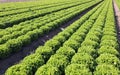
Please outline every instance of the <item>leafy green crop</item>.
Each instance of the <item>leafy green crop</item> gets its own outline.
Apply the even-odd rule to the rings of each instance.
[[[97,64],[105,64],[103,63],[108,64],[110,64],[115,66],[119,68],[120,66],[120,62],[119,58],[112,54],[106,53],[102,54],[96,59]]]
[[[61,73],[57,67],[54,67],[50,65],[44,65],[39,68],[38,69],[35,74],[36,75],[61,75]]]
[[[87,65],[81,64],[70,64],[72,65],[68,65],[65,70],[65,75],[92,75],[92,71],[91,73],[90,70],[85,66]]]
[[[120,73],[119,69],[118,69],[112,65],[104,64],[99,65],[97,66],[95,72],[94,70],[94,75],[120,75]]]

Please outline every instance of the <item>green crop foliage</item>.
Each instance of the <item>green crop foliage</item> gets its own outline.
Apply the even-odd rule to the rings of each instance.
[[[23,58],[25,59],[21,61],[21,64],[18,64],[11,67],[6,71],[5,75],[32,75],[37,69],[37,68],[45,63],[41,55],[37,54],[33,54],[31,55],[27,56],[29,57]]]
[[[97,64],[105,64],[103,63],[108,64],[110,64],[115,66],[119,68],[120,66],[120,61],[118,57],[112,54],[106,53],[102,54],[96,59]]]
[[[69,47],[65,46],[61,47],[57,50],[56,54],[57,53],[58,54],[67,56],[70,60],[75,53],[75,50]]]
[[[71,61],[71,63],[75,64],[73,63],[78,64],[84,64],[88,66],[89,68],[93,69],[94,67],[94,60],[92,56],[86,53],[76,53],[73,57]]]
[[[89,68],[85,67],[87,66],[83,64],[70,64],[72,65],[68,65],[65,70],[65,75],[92,75],[92,72],[90,72]]]
[[[28,37],[29,35],[32,41],[37,39],[38,38],[38,34],[37,31],[31,31],[27,33]]]
[[[115,67],[112,65],[104,64],[99,65],[97,66],[95,72],[94,70],[94,75],[120,75],[120,73],[119,69]]]
[[[78,43],[82,43],[83,39],[83,38],[77,35],[74,35],[69,38],[71,39],[75,39],[73,40],[80,42]]]
[[[31,43],[31,38],[28,36],[26,35],[24,36],[25,35],[18,37],[18,41],[19,40],[23,43],[21,44],[27,45]]]
[[[72,40],[71,39],[67,41],[64,43],[64,45],[72,48],[76,50],[77,52],[77,50],[80,46],[80,43],[78,41]]]
[[[117,38],[114,36],[108,35],[104,35],[101,40],[102,41],[107,40],[105,39],[110,40],[117,41]]]
[[[114,32],[110,30],[111,31],[106,31],[105,33],[105,30],[103,34],[106,35],[116,36],[118,35]]]
[[[108,46],[101,46],[99,50],[98,49],[98,54],[102,54],[107,53],[113,54],[118,56],[119,54],[119,53],[114,47]]]
[[[54,50],[58,49],[61,44],[60,41],[56,40],[49,40],[51,41],[47,41],[45,44],[45,46],[53,47],[51,48]]]
[[[8,46],[9,50],[11,50],[12,52],[12,49],[14,53],[15,52],[19,51],[22,46],[22,42],[20,40],[12,39],[14,40],[10,40],[5,44]]]
[[[116,49],[120,48],[119,47],[118,42],[111,40],[106,40],[108,39],[104,40],[103,40],[100,45],[101,46],[110,46],[115,48]]]
[[[90,40],[87,40],[87,39],[80,45],[83,46],[93,46],[94,48],[98,47],[98,42]]]
[[[15,65],[11,67],[6,71],[5,75],[39,75],[91,75],[94,70],[96,66],[96,63],[94,58],[96,58],[98,54],[96,53],[100,43],[103,32],[102,31],[104,22],[102,21],[98,21],[98,20],[102,19],[103,21],[105,15],[104,14],[106,13],[102,13],[97,21],[97,19],[98,17],[105,5],[107,7],[109,3],[109,0],[107,6],[106,3],[108,1],[105,1],[100,4],[88,12],[86,15],[82,17],[77,21],[66,28],[62,27],[64,28],[58,29],[62,31],[59,33],[54,37],[46,42],[45,42],[44,46],[40,46],[34,51],[36,52],[25,57],[22,61]],[[80,4],[80,2],[74,2],[68,5],[63,2],[63,5],[54,6],[50,6],[50,7],[44,10],[45,9],[38,9],[38,11],[32,11],[32,8],[28,10],[31,11],[31,12],[24,16],[26,18],[24,18],[19,21],[25,21],[25,22],[12,26],[14,27],[6,28],[9,26],[5,25],[6,30],[0,30],[6,34],[5,35],[10,35],[14,31],[16,35],[11,36],[4,41],[3,39],[2,43],[3,41],[5,44],[1,46],[0,51],[5,50],[6,53],[8,49],[8,51],[5,55],[9,54],[15,51],[16,50],[9,50],[9,48],[3,48],[5,46],[10,46],[8,45],[10,44],[6,45],[6,44],[5,41],[8,43],[7,41],[15,39],[17,40],[21,42],[19,50],[26,45],[29,44],[40,37],[41,36],[57,28],[61,25],[63,25],[67,22],[72,19],[76,16],[80,16],[78,15],[84,11],[82,10],[87,10],[88,8],[89,7],[97,3],[102,0],[88,0],[91,2]],[[13,21],[12,16],[10,22],[9,20],[4,23],[16,23],[17,23],[22,16],[21,17],[17,19],[15,16]],[[0,34],[0,38],[5,36],[4,34]],[[15,45],[18,43],[15,43],[14,45],[16,49],[18,45]],[[54,4],[58,5],[55,2]],[[32,18],[32,20],[28,20]],[[79,53],[74,53],[77,52]]]
[[[27,75],[28,73],[27,69],[30,70],[27,68],[31,68],[30,67],[26,68],[28,67],[26,66],[22,64],[19,64],[15,65],[10,68],[6,71],[5,75]],[[29,74],[31,74],[30,72]]]
[[[94,35],[90,34],[92,35],[88,34],[90,35],[87,35],[86,39],[89,40],[96,41],[100,42],[98,41],[100,40],[98,36]]]
[[[50,65],[44,65],[39,68],[38,69],[35,74],[36,75],[61,75],[61,73],[57,67],[54,67]]]
[[[57,35],[64,36],[66,38],[67,38],[71,35],[70,34],[69,32],[62,32]]]
[[[54,52],[51,47],[47,46],[41,46],[37,48],[35,52],[37,54],[38,52],[38,54],[43,56],[44,60],[47,61],[50,57],[53,53],[54,55]]]
[[[93,46],[82,46],[78,49],[78,53],[87,53],[94,57],[96,57],[98,55],[96,50],[95,50]]]
[[[58,37],[56,36],[52,39],[57,40],[62,43],[67,40],[66,39],[65,37],[61,35],[61,36]]]
[[[8,52],[10,52],[7,46],[5,45],[0,45],[0,58],[3,58],[7,56],[7,54],[11,54]]]
[[[58,68],[62,71],[64,71],[65,67],[69,64],[69,60],[67,56],[63,55],[55,54],[56,55],[52,55],[50,59],[48,60],[47,64],[50,65],[51,65]]]
[[[81,36],[83,38],[85,38],[85,35],[87,34],[83,33],[79,33],[79,29],[78,32],[75,32],[74,35]]]

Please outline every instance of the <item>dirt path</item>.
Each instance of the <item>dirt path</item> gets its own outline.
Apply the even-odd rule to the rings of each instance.
[[[115,13],[116,25],[117,31],[118,39],[119,45],[120,43],[120,10],[117,5],[115,1],[116,0],[113,0],[114,12]]]
[[[53,30],[46,34],[42,37],[40,37],[36,40],[32,42],[32,43],[27,46],[22,48],[23,49],[18,52],[14,54],[10,54],[12,55],[7,58],[2,60],[0,60],[0,75],[4,74],[4,73],[8,67],[9,67],[17,63],[21,60],[26,56],[30,54],[31,52],[35,52],[34,51],[38,46],[43,45],[44,45],[45,42],[50,39],[56,35],[60,32],[61,32],[63,28],[65,28],[77,20],[89,11],[97,5],[100,3],[98,3],[94,5],[86,10],[85,10],[77,16],[70,20],[64,24],[60,25],[60,27]]]

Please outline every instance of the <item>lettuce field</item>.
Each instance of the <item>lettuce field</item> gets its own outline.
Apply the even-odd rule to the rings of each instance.
[[[1,0],[0,7],[0,75],[120,75],[120,0],[24,0],[13,0],[3,1]]]

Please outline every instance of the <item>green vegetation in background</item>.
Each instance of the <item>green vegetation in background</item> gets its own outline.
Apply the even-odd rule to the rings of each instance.
[[[120,0],[115,0],[119,8],[120,10]]]

